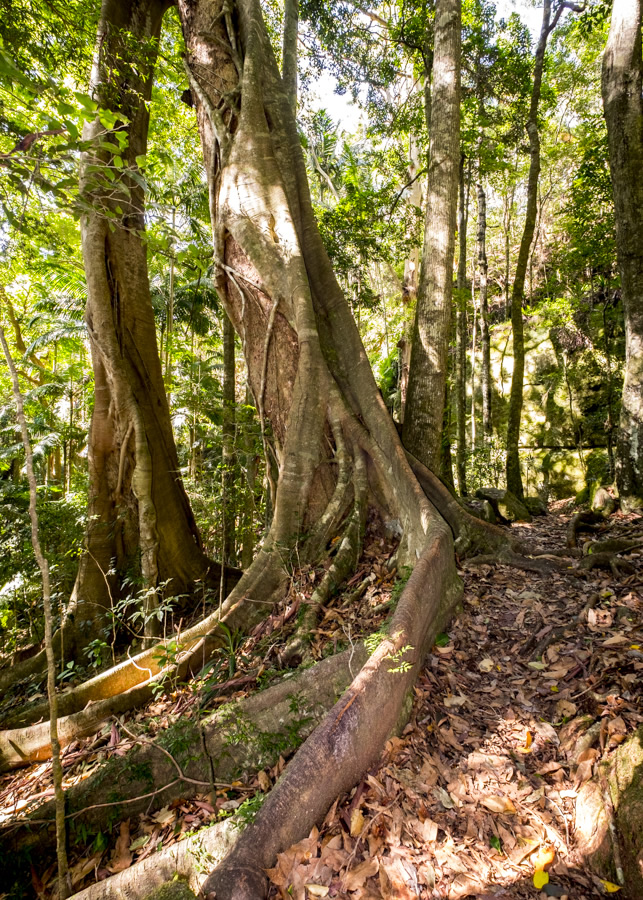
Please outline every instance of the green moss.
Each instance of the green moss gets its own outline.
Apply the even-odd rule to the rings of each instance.
[[[191,761],[199,758],[201,751],[201,733],[198,725],[190,719],[181,719],[172,725],[157,737],[157,743],[171,754],[177,762],[182,767]]]
[[[144,900],[196,900],[196,896],[185,882],[178,879],[160,886],[145,896]]]

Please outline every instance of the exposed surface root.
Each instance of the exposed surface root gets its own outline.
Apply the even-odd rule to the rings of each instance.
[[[542,555],[532,558],[516,553],[507,546],[495,554],[486,554],[467,559],[466,566],[473,566],[487,564],[497,564],[510,566],[524,571],[548,574],[555,572],[572,575],[576,575],[576,569],[571,566],[570,562],[548,557]]]
[[[66,791],[67,816],[75,827],[93,833],[105,829],[107,823],[148,810],[159,809],[178,797],[188,797],[221,781],[228,782],[242,773],[273,764],[290,743],[307,737],[351,680],[367,657],[362,644],[304,670],[274,686],[228,706],[199,723],[189,718],[182,719],[153,741],[142,736],[127,755],[110,759],[93,775]],[[50,851],[55,839],[52,829],[53,803],[48,802],[17,824],[9,822],[3,829],[2,847],[6,853],[30,849],[43,853]]]
[[[428,546],[415,567],[403,592],[390,627],[390,637],[383,641],[361,670],[350,687],[299,751],[267,799],[254,822],[247,828],[229,855],[202,886],[205,894],[215,890],[217,900],[254,900],[265,895],[266,881],[264,870],[273,863],[278,852],[308,834],[314,823],[321,820],[336,796],[356,783],[379,756],[387,738],[405,714],[405,699],[414,682],[427,650],[438,629],[448,617],[461,592],[453,567],[452,542],[446,528],[436,525],[430,532]]]
[[[597,531],[601,529],[605,522],[605,517],[600,513],[590,510],[586,510],[577,513],[572,517],[568,525],[566,539],[566,544],[568,548],[576,548],[578,545],[578,535],[581,531],[586,532]]]
[[[633,574],[635,570],[629,563],[624,560],[619,559],[616,553],[610,552],[595,552],[583,557],[578,566],[578,570],[589,571],[596,568],[610,569],[615,578]]]
[[[195,835],[154,854],[136,865],[105,880],[97,883],[74,895],[74,900],[126,900],[144,900],[150,892],[161,885],[179,879],[187,884],[197,894],[206,877],[205,860],[210,865],[216,865],[232,847],[238,835],[238,829],[234,821],[229,819],[209,827],[201,829]]]

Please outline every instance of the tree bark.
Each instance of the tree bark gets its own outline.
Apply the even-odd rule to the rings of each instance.
[[[617,253],[625,318],[626,356],[622,403],[617,442],[616,479],[622,506],[626,510],[643,508],[643,245],[641,237],[643,230],[643,66],[641,56],[641,33],[642,11],[641,0],[614,0],[609,36],[603,60],[602,77],[602,94],[608,134],[609,156],[615,212]]]
[[[531,100],[526,126],[530,148],[530,163],[527,188],[527,202],[524,225],[513,284],[511,300],[511,316],[513,339],[513,369],[510,393],[507,430],[506,480],[508,489],[521,499],[524,495],[518,451],[523,400],[524,354],[523,310],[526,275],[535,228],[537,212],[537,197],[540,168],[540,140],[538,126],[538,111],[541,93],[545,54],[549,35],[557,23],[565,5],[560,1],[552,20],[552,0],[544,0],[542,26],[536,50]]]
[[[477,237],[478,249],[479,293],[481,341],[482,352],[481,371],[482,405],[482,416],[483,432],[487,438],[492,434],[491,403],[491,365],[488,296],[488,267],[486,251],[486,197],[482,181],[478,185],[477,197],[478,201],[478,233]]]
[[[127,575],[142,578],[147,637],[161,630],[156,611],[161,583],[169,596],[185,592],[198,578],[219,574],[206,558],[181,479],[162,376],[149,288],[144,231],[144,198],[139,165],[146,151],[149,114],[147,110],[165,0],[103,0],[91,90],[100,107],[115,113],[115,121],[106,128],[98,118],[84,129],[84,139],[93,144],[82,160],[81,188],[86,210],[80,221],[88,293],[86,313],[95,379],[95,403],[89,438],[89,528],[72,601],[77,602],[76,628],[88,624],[88,633],[94,635],[108,623],[112,598],[123,597],[122,578]],[[134,62],[127,41],[133,40],[144,50]]]
[[[284,7],[284,18],[282,52],[282,75],[285,91],[290,103],[294,115],[296,115],[297,105],[298,70],[297,66],[298,60],[297,46],[298,42],[299,8],[299,0],[285,0]]]
[[[453,267],[458,181],[460,108],[461,0],[437,0],[435,15],[430,145],[424,245],[411,356],[407,404],[403,430],[404,445],[432,470],[438,470],[444,405],[453,285]]]
[[[466,473],[466,364],[467,336],[466,291],[467,240],[468,210],[468,190],[465,190],[465,155],[461,154],[459,176],[459,201],[458,224],[459,253],[456,288],[456,350],[455,373],[455,403],[457,438],[456,467],[460,496],[467,496]]]
[[[226,861],[214,887],[218,898],[250,896],[238,880],[240,859],[257,877],[257,867],[309,830],[343,786],[349,784],[374,760],[400,711],[400,704],[441,610],[449,606],[458,592],[450,533],[422,491],[407,462],[393,422],[378,391],[350,309],[334,275],[315,222],[295,119],[270,45],[258,0],[237,0],[233,16],[222,0],[180,0],[179,7],[187,48],[186,68],[195,100],[209,187],[217,290],[241,338],[251,386],[264,435],[273,441],[278,472],[273,521],[260,551],[233,594],[241,608],[266,610],[269,600],[281,595],[285,581],[284,562],[316,560],[325,555],[329,539],[356,521],[364,493],[386,519],[395,519],[402,532],[397,564],[421,566],[391,627],[392,640],[363,667],[345,698],[298,753],[280,787],[234,859]],[[413,647],[411,666],[402,677],[390,675],[386,659],[408,645]],[[266,593],[263,567],[284,574],[274,590]],[[306,795],[293,802],[302,780],[307,780]],[[385,712],[379,716],[378,696],[388,696]],[[319,765],[322,781],[311,779],[311,765]],[[366,472],[367,492],[359,488],[360,471]]]
[[[235,385],[236,378],[235,365],[235,335],[234,326],[224,311],[223,316],[223,410],[222,433],[222,465],[223,469],[222,516],[223,529],[222,552],[222,563],[236,565],[235,508],[234,490],[235,474],[234,468],[235,458],[235,429],[236,408]]]

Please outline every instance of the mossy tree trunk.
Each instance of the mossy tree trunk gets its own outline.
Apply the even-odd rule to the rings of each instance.
[[[641,46],[642,0],[614,0],[609,36],[603,60],[602,81],[603,102],[608,134],[609,154],[615,212],[617,253],[625,318],[626,342],[626,358],[622,405],[617,442],[616,478],[623,509],[639,509],[643,507],[643,185],[643,68]]]

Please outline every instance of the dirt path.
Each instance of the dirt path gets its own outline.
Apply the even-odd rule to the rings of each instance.
[[[574,841],[575,805],[578,789],[597,761],[643,721],[639,704],[643,666],[641,618],[642,557],[628,555],[637,573],[615,583],[611,574],[594,571],[586,578],[529,575],[501,566],[464,569],[465,591],[463,609],[429,659],[416,689],[412,718],[401,737],[391,741],[385,763],[329,814],[322,830],[283,854],[272,873],[272,897],[333,897],[354,900],[404,900],[412,898],[535,898],[542,892],[534,884],[534,870],[544,863],[550,879],[542,895],[580,899],[607,895],[605,884],[590,874]],[[524,529],[525,535],[556,550],[563,546],[567,516],[551,515]],[[602,723],[594,743],[579,766],[576,742],[589,721]],[[609,537],[632,532],[631,519],[613,519]]]

